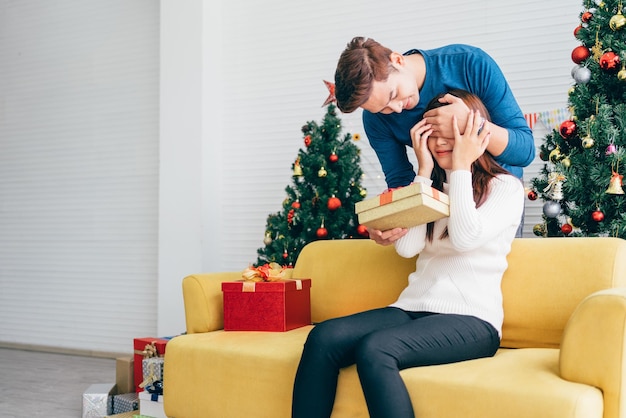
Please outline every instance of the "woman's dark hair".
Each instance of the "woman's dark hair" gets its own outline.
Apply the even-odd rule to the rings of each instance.
[[[491,154],[485,151],[471,166],[473,194],[476,207],[480,207],[484,202],[489,192],[489,185],[491,180],[496,176],[500,174],[511,174],[497,163]],[[490,121],[490,117],[488,111],[478,96],[464,90],[454,89],[447,92],[461,99],[471,110],[478,111],[486,120]],[[445,170],[440,167],[435,160],[433,171],[431,175],[432,182],[432,187],[443,192],[443,184],[447,181]],[[438,101],[447,93],[441,93],[432,99],[428,104],[425,111],[444,106],[448,104]],[[427,226],[427,239],[431,242],[433,238],[434,222],[430,222]],[[447,227],[440,238],[444,238],[448,236]]]

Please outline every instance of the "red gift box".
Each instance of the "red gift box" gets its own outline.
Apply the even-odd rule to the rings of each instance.
[[[144,357],[152,357],[152,349],[146,346],[154,345],[156,349],[156,356],[161,357],[165,355],[166,345],[169,339],[161,338],[145,337],[147,338],[135,338],[133,342],[134,350],[134,384],[136,393],[141,392],[145,390],[139,386],[144,379],[143,378],[142,361]]]
[[[310,290],[311,284],[311,279],[293,279],[267,282],[242,281],[228,282],[223,282],[222,287],[224,303],[224,331],[285,331],[311,324]]]

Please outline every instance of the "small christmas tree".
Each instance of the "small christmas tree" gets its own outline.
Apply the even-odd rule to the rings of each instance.
[[[283,202],[281,212],[268,215],[264,242],[265,246],[258,249],[257,266],[272,262],[284,265],[294,265],[299,253],[307,243],[322,239],[364,238],[368,236],[365,227],[358,224],[358,219],[354,211],[354,205],[366,195],[366,190],[361,186],[360,149],[351,141],[352,135],[347,133],[341,137],[341,122],[336,113],[336,106],[330,102],[321,125],[313,121],[307,122],[302,128],[305,147],[300,149],[293,165],[293,181],[286,188],[287,197]]]
[[[544,223],[535,225],[534,234],[542,236],[562,236],[566,235],[587,236],[614,236],[626,238],[626,202],[622,185],[623,160],[625,155],[626,138],[626,23],[621,0],[585,1],[580,15],[581,23],[574,31],[574,36],[582,43],[572,51],[572,60],[577,64],[572,70],[572,76],[575,82],[568,95],[571,117],[546,136],[540,150],[540,157],[546,162],[539,176],[533,179],[529,198],[534,199],[539,196],[545,201],[543,208]]]

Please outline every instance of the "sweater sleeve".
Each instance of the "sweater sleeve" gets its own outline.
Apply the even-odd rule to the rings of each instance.
[[[490,181],[487,199],[477,209],[473,199],[472,176],[469,171],[461,170],[456,170],[451,173],[449,194],[450,200],[450,215],[448,223],[449,236],[452,244],[458,251],[468,251],[480,247],[508,228],[515,230],[520,223],[524,205],[523,194],[523,186],[520,180],[510,175],[499,175]]]
[[[408,229],[408,233],[395,242],[395,249],[398,254],[403,257],[410,258],[420,253],[425,246],[425,242],[427,229],[427,224],[423,224]],[[432,184],[432,180],[421,176],[416,176],[414,181],[422,183],[430,187]]]
[[[521,177],[521,168],[529,165],[533,161],[535,154],[535,146],[532,131],[528,125],[508,83],[502,71],[494,60],[482,50],[477,48],[477,53],[471,56],[467,73],[471,80],[471,84],[475,86],[475,90],[489,111],[493,123],[508,130],[508,142],[504,151],[499,155],[495,157],[496,161],[510,169],[511,166],[520,168],[511,170],[514,175]]]
[[[376,154],[380,163],[388,187],[393,188],[405,186],[411,183],[416,175],[413,166],[409,160],[407,154],[407,149],[405,145],[394,138],[393,132],[389,128],[384,122],[380,115],[372,114],[364,110],[362,117],[365,131],[369,142]]]

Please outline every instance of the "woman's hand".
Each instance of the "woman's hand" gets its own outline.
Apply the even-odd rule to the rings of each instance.
[[[466,118],[470,110],[468,106],[464,103],[462,99],[451,94],[447,94],[439,99],[439,102],[448,104],[443,106],[432,109],[425,113],[423,118],[430,124],[438,137],[448,138],[452,138],[454,134],[452,126],[452,120],[455,115],[459,123],[459,131],[464,132],[466,128],[465,124]]]
[[[484,153],[489,143],[490,134],[487,120],[481,117],[479,112],[471,111],[466,119],[464,134],[460,134],[460,130],[455,115],[453,118],[453,127],[455,141],[452,156],[452,170],[466,170],[471,171],[471,164]]]
[[[407,233],[408,229],[404,228],[397,228],[385,231],[368,228],[369,236],[373,240],[378,244],[386,246],[392,244]]]
[[[427,141],[430,134],[432,134],[433,130],[431,125],[426,123],[425,119],[423,119],[415,125],[410,131],[410,135],[412,140],[412,144],[418,163],[418,175],[429,179],[434,168],[434,163],[432,155],[428,147]]]

